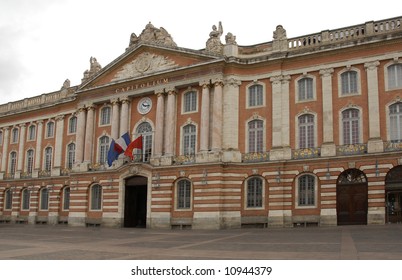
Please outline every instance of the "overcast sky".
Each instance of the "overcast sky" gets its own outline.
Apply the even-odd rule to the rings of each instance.
[[[224,35],[231,31],[236,37],[238,45],[251,45],[272,40],[272,35],[277,25],[281,24],[286,29],[288,38],[319,32],[323,30],[332,29],[390,18],[402,16],[402,1],[398,0],[380,2],[353,0],[326,1],[322,0],[292,0],[274,1],[262,0],[232,1],[203,0],[199,1],[157,0],[149,1],[123,0],[0,0],[0,104],[59,90],[66,79],[70,79],[72,85],[79,84],[85,70],[89,69],[89,58],[94,55],[103,68],[122,53],[128,45],[131,32],[140,34],[149,21],[156,27],[164,27],[171,35],[179,47],[198,49],[204,48],[212,25],[222,21],[224,33],[221,39],[224,43]],[[240,1],[246,5],[240,6]]]

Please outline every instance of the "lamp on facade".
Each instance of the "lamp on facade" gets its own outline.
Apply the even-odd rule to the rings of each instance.
[[[276,178],[276,182],[279,183],[281,182],[281,171],[279,167],[277,173]]]
[[[154,181],[155,181],[157,182],[153,184],[154,189],[155,188],[159,188],[160,186],[160,177],[159,173],[156,173],[154,177]]]
[[[207,185],[207,182],[208,172],[205,168],[203,171],[202,184]]]
[[[376,160],[375,167],[375,175],[377,178],[380,174],[378,166],[378,160]]]
[[[330,172],[329,167],[329,163],[327,163],[327,170],[326,175],[326,179],[329,180],[331,175]]]

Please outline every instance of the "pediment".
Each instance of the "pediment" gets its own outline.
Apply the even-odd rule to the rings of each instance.
[[[173,47],[146,45],[141,45],[134,49],[127,49],[125,53],[103,68],[99,70],[89,78],[83,80],[81,89],[87,89],[110,84],[114,84],[127,81],[133,79],[133,80],[160,74],[169,71],[177,71],[185,69],[186,67],[193,66],[218,59],[217,57],[206,54],[201,51]],[[94,68],[91,64],[91,69]],[[88,70],[83,74],[87,73]]]

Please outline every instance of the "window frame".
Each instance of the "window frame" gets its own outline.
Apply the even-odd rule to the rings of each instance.
[[[341,122],[342,126],[342,142],[340,142],[344,145],[349,145],[360,144],[361,142],[360,134],[361,126],[360,121],[361,123],[361,117],[360,110],[355,108],[347,108],[341,112],[341,116],[342,118]],[[355,112],[357,112],[357,117],[352,115],[353,116],[349,116]],[[349,136],[347,140],[345,133],[346,132],[347,132]],[[345,126],[346,122],[349,128],[346,128]],[[348,116],[345,117],[345,113],[348,113]],[[357,124],[357,133],[355,130]],[[347,129],[348,131],[345,130]]]
[[[53,138],[54,138],[55,132],[55,122],[51,120],[46,123],[46,139]]]
[[[35,153],[33,149],[28,149],[26,152],[26,171],[28,174],[32,174],[34,169],[34,163]],[[30,154],[31,153],[33,154]]]
[[[9,188],[7,188],[4,192],[4,211],[10,211],[12,210],[13,198],[13,191]]]
[[[357,95],[361,95],[361,87],[360,70],[356,68],[350,68],[350,67],[343,70],[338,73],[338,96],[341,97],[348,97]],[[346,82],[349,89],[351,88],[351,84],[350,75],[351,73],[355,73],[356,77],[355,76],[356,87],[356,91],[352,92],[344,92],[345,79],[345,75],[349,75],[347,77],[348,80]]]
[[[308,209],[317,208],[318,206],[318,179],[316,175],[311,173],[302,173],[295,178],[296,183],[295,194],[295,208],[298,209]],[[313,199],[313,203],[303,204],[301,202],[301,187],[305,187],[304,193],[308,193],[306,194],[309,195],[308,192],[312,192],[307,189],[310,187],[314,188],[313,189],[312,194],[310,198],[311,199],[312,198]],[[301,179],[305,178],[307,177],[311,178],[314,180],[312,186],[301,186]]]
[[[16,151],[11,151],[9,155],[10,155],[9,164],[9,173],[14,175],[15,174],[17,170],[16,171],[17,167],[17,161],[18,155]]]
[[[29,211],[30,209],[30,190],[28,188],[24,188],[21,192],[21,210],[24,211]]]
[[[103,193],[103,187],[99,184],[95,184],[90,187],[90,210],[93,211],[102,211]]]
[[[187,156],[193,156],[196,154],[197,148],[197,126],[194,124],[190,123],[185,125],[182,128],[182,155]],[[190,129],[191,127],[191,131],[186,131],[186,129]],[[192,149],[193,151],[190,150]]]
[[[182,98],[182,114],[187,114],[194,113],[198,112],[198,91],[194,90],[195,89],[191,89],[183,93]],[[188,98],[190,99],[188,103]]]
[[[99,126],[107,126],[111,125],[112,111],[112,107],[108,105],[104,105],[100,110],[99,115]]]
[[[295,95],[296,103],[310,102],[316,100],[316,77],[312,75],[309,75],[305,74],[295,80],[295,89],[296,87]],[[301,90],[301,83],[304,81],[311,81],[311,97],[309,97],[308,86],[304,88],[306,88],[306,92],[302,93]],[[304,96],[301,95],[304,94]]]
[[[387,108],[388,136],[389,141],[396,143],[402,142],[402,101],[396,101],[398,102],[394,102],[388,106],[387,107]],[[396,128],[397,128],[395,133],[393,130],[393,126],[392,128],[393,122],[390,118],[394,116],[396,118],[395,123]],[[391,112],[392,107],[397,107],[398,112]],[[393,139],[396,134],[398,138],[399,139]]]
[[[65,211],[69,211],[70,207],[71,198],[70,200],[71,189],[68,185],[67,187],[64,187],[63,189],[62,196],[63,194],[62,206],[62,210]]]
[[[30,125],[29,125],[27,133],[27,141],[35,141],[36,137],[36,125],[32,124]]]
[[[255,119],[249,120],[246,125],[247,133],[246,132],[247,138],[247,152],[250,153],[260,153],[265,152],[265,124],[264,120],[263,120],[256,118]],[[250,128],[250,124],[253,124],[251,123],[256,123],[261,124],[261,127],[256,127]],[[252,140],[252,133],[254,132],[255,136]],[[253,149],[249,149],[252,147],[253,145]]]
[[[75,162],[76,150],[76,144],[73,142],[72,142],[68,144],[66,150],[67,148],[66,155],[66,168],[71,170],[74,166]],[[70,148],[73,147],[73,149]]]
[[[77,126],[78,120],[77,116],[74,115],[70,117],[68,123],[68,133],[69,135],[76,134],[77,130]]]
[[[143,122],[139,123],[135,130],[137,132],[134,134],[134,138],[133,140],[137,139],[140,135],[142,136],[142,140],[143,148],[141,152],[141,161],[144,162],[149,162],[151,158],[153,151],[153,128],[152,124],[148,121],[141,121]],[[136,155],[134,155],[134,158],[136,158]]]
[[[49,189],[46,187],[44,187],[40,189],[39,198],[39,210],[42,211],[49,211],[49,206],[50,196]]]
[[[296,144],[297,149],[306,149],[313,148],[317,147],[317,115],[311,112],[305,112],[307,113],[303,113],[296,116],[296,124],[297,122],[296,132],[297,146]],[[306,133],[306,137],[304,137],[306,141],[306,146],[302,145],[302,133],[301,128],[303,127],[308,128],[308,126],[312,126],[312,131],[313,135],[311,140],[312,142],[312,146],[310,146],[310,143],[309,138],[307,138],[310,132],[309,132],[307,128],[305,135]],[[308,116],[312,116],[313,120],[312,122],[308,122],[301,124],[300,121],[301,117]]]
[[[14,127],[11,132],[11,144],[13,144],[18,143],[19,137],[19,129],[16,127]]]
[[[266,88],[264,83],[256,81],[254,81],[254,82],[246,86],[246,107],[247,109],[265,107],[266,102],[265,97]],[[253,89],[257,89],[257,91],[252,91]]]
[[[244,186],[244,209],[249,210],[255,210],[264,209],[265,205],[265,181],[262,177],[258,176],[252,176],[245,181]],[[251,187],[255,188],[251,191],[250,189]],[[252,200],[250,199],[250,195],[252,195]],[[257,181],[259,184],[255,185]],[[249,203],[252,202],[252,204]]]
[[[397,90],[402,88],[402,62],[398,60],[399,61],[394,61],[385,65],[384,76],[385,80],[386,90],[387,91]],[[390,80],[392,76],[390,72],[391,66],[392,68],[396,67],[395,72],[393,75],[395,76],[395,83],[396,84],[392,85]]]
[[[45,148],[44,152],[43,169],[44,171],[51,172],[52,168],[53,160],[53,148],[49,146]]]
[[[101,164],[106,165],[108,161],[108,153],[111,141],[109,136],[108,135],[104,135],[100,137],[98,141],[98,162]],[[107,143],[106,140],[103,144],[103,140],[104,140],[107,139]]]
[[[176,182],[175,203],[175,209],[179,211],[190,211],[192,210],[193,198],[193,190],[192,183],[189,179],[185,178],[184,178],[182,179],[181,179]]]

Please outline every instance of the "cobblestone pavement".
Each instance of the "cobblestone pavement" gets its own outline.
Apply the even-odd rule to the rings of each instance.
[[[5,260],[129,260],[137,259],[144,260],[176,260],[181,259],[192,260],[235,259],[310,260],[342,260],[363,259],[402,260],[402,224],[367,226],[355,226],[300,228],[235,229],[225,230],[162,230],[127,228],[85,228],[62,226],[0,224],[0,259]]]

